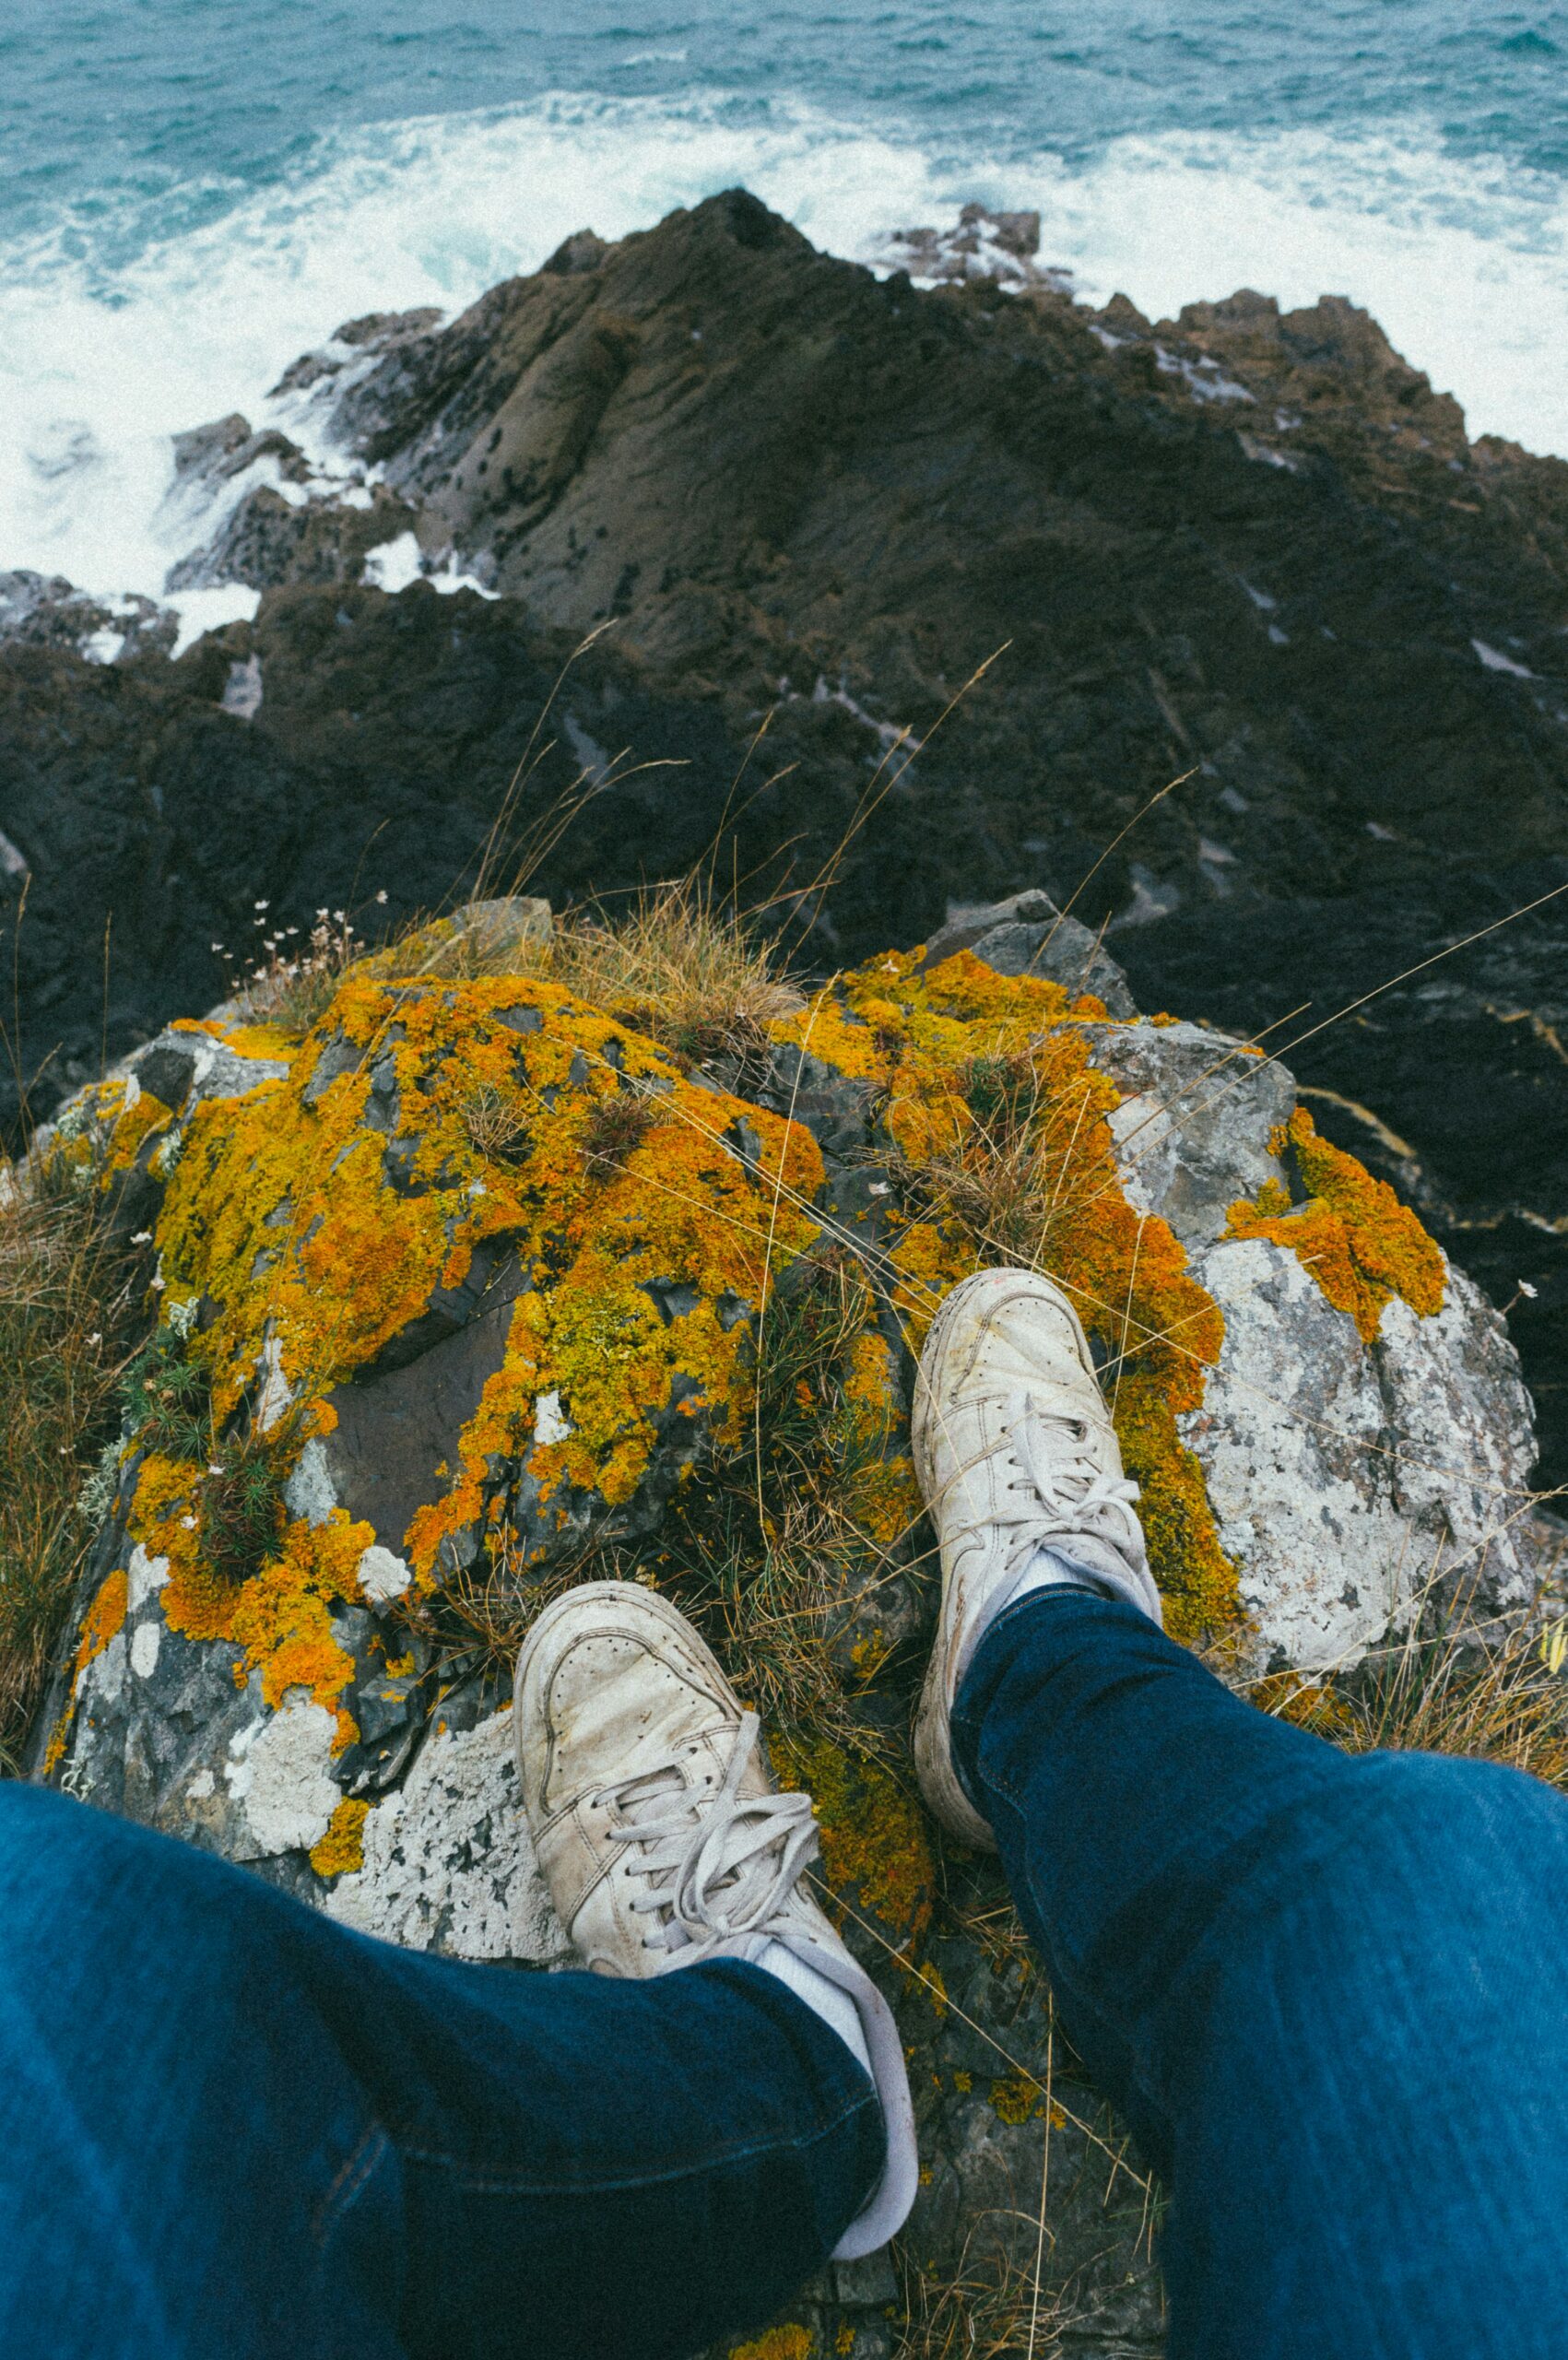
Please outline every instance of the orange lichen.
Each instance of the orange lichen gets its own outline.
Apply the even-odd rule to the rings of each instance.
[[[89,1663],[103,1652],[124,1626],[128,1610],[128,1576],[124,1570],[111,1571],[100,1587],[85,1617],[73,1665],[73,1685],[78,1681]]]
[[[1373,1176],[1356,1159],[1318,1135],[1308,1109],[1299,1107],[1271,1142],[1276,1153],[1292,1152],[1308,1200],[1294,1208],[1280,1183],[1269,1181],[1254,1200],[1243,1200],[1231,1207],[1227,1234],[1238,1238],[1265,1238],[1293,1250],[1329,1302],[1352,1317],[1364,1342],[1376,1339],[1385,1305],[1397,1295],[1422,1317],[1443,1308],[1447,1280],[1443,1255],[1412,1210],[1401,1204],[1391,1186]]]
[[[65,1707],[47,1741],[42,1764],[45,1775],[53,1772],[64,1757],[69,1740],[77,1693],[88,1665],[105,1651],[124,1626],[128,1611],[128,1574],[124,1568],[112,1569],[99,1588],[83,1620],[71,1670]]]
[[[370,1808],[369,1802],[346,1798],[336,1805],[325,1833],[309,1853],[310,1865],[319,1877],[325,1879],[358,1870],[363,1864],[363,1828]]]
[[[1242,1614],[1234,1569],[1220,1547],[1198,1465],[1179,1441],[1175,1418],[1202,1403],[1206,1368],[1217,1362],[1224,1334],[1220,1310],[1189,1273],[1185,1251],[1165,1222],[1130,1206],[1121,1185],[1108,1118],[1122,1093],[1092,1063],[1084,1024],[1107,1021],[1102,1003],[1038,977],[1005,978],[962,951],[923,974],[916,954],[890,954],[836,980],[804,1010],[770,1027],[773,1036],[877,1088],[876,1115],[904,1183],[884,1215],[898,1308],[911,1351],[917,1353],[940,1297],[967,1272],[987,1262],[1025,1260],[1061,1284],[1107,1361],[1108,1389],[1129,1471],[1141,1486],[1152,1564],[1173,1634],[1187,1641],[1237,1623]],[[1002,1162],[1024,1183],[1011,1203],[998,1201],[995,1174]]]
[[[286,1526],[279,1550],[251,1576],[234,1584],[216,1573],[202,1543],[202,1469],[153,1453],[141,1468],[130,1517],[130,1536],[150,1554],[166,1558],[170,1568],[159,1597],[168,1627],[194,1640],[231,1642],[242,1652],[235,1671],[238,1685],[256,1670],[265,1703],[274,1708],[296,1686],[339,1714],[338,1750],[352,1740],[352,1725],[338,1701],[353,1677],[354,1663],[334,1635],[330,1607],[359,1599],[357,1564],[375,1536],[370,1524],[353,1522],[338,1508],[318,1528],[298,1519]]]
[[[357,1564],[374,1539],[373,1528],[336,1508],[322,1526],[298,1520],[287,1526],[281,1552],[238,1589],[227,1635],[245,1650],[247,1660],[261,1672],[264,1701],[276,1708],[291,1688],[306,1689],[313,1702],[334,1707],[353,1677],[354,1663],[334,1634],[330,1608],[334,1602],[351,1602],[360,1597]]]
[[[816,1809],[824,1875],[834,1894],[879,1925],[907,1959],[913,1959],[931,1919],[935,1870],[925,1823],[917,1804],[882,1766],[844,1750],[830,1740],[774,1735],[769,1752],[781,1787],[810,1792]]]
[[[251,1387],[264,1349],[281,1359],[308,1432],[323,1398],[422,1310],[437,1286],[460,1286],[485,1239],[513,1240],[526,1284],[513,1311],[505,1353],[463,1436],[445,1497],[425,1504],[402,1540],[419,1576],[434,1578],[443,1540],[479,1518],[493,1461],[519,1457],[545,1501],[592,1486],[614,1504],[631,1498],[648,1466],[659,1417],[672,1405],[708,1416],[721,1436],[740,1432],[748,1397],[749,1337],[741,1312],[759,1293],[771,1235],[776,1261],[790,1260],[818,1232],[806,1211],[822,1174],[809,1135],[748,1104],[690,1083],[669,1054],[543,979],[506,977],[416,985],[350,975],[284,1080],[198,1110],[158,1230],[169,1275],[218,1307],[200,1343],[220,1417]],[[661,1117],[612,1165],[584,1151],[595,1108],[624,1091],[652,1099]],[[481,1088],[517,1110],[520,1151],[501,1161],[477,1148],[464,1109]],[[694,1307],[667,1318],[656,1296],[663,1289],[687,1290]],[[558,1409],[544,1435],[536,1434],[536,1403],[553,1394]],[[385,1155],[389,1120],[396,1120],[395,1168]]]

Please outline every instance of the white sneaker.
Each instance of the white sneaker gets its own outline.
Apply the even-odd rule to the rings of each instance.
[[[975,1847],[995,1849],[995,1838],[958,1781],[951,1752],[950,1716],[959,1683],[982,1632],[1005,1604],[1032,1583],[1043,1552],[1064,1558],[1100,1589],[1135,1604],[1159,1624],[1163,1620],[1135,1507],[1138,1488],[1124,1478],[1120,1451],[1080,1321],[1065,1294],[1046,1278],[1018,1269],[987,1269],[951,1290],[935,1318],[921,1356],[912,1421],[914,1463],[940,1547],[943,1585],[940,1622],[916,1719],[914,1752],[927,1805],[952,1832]]]
[[[590,1583],[561,1595],[534,1623],[517,1661],[513,1735],[525,1803],[536,1856],[560,1918],[587,1966],[596,1973],[646,1978],[721,1956],[769,1966],[823,2015],[872,2072],[887,2132],[887,2161],[879,2186],[835,2248],[834,2260],[856,2259],[886,2242],[905,2218],[919,2182],[915,2136],[902,2045],[888,2006],[798,1880],[819,1847],[809,1797],[773,1791],[758,1750],[759,1720],[741,1706],[703,1641],[667,1599],[638,1585]],[[824,2005],[810,1996],[819,1978]]]

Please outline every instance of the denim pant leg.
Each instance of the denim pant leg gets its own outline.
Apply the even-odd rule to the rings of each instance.
[[[1170,2360],[1559,2360],[1567,2348],[1561,2260],[1568,2199],[1568,1798],[1498,1765],[1414,1753],[1352,1756],[1244,1705],[1129,1606],[1060,1589],[1020,1601],[986,1634],[962,1684],[953,1730],[963,1778],[995,1828],[1015,1896],[1080,2053],[1137,2128],[1171,2193],[1162,2251],[1171,2313]]]
[[[647,1984],[465,1964],[403,1951],[347,1930],[239,1869],[53,1793],[0,1783],[0,2347],[10,2360],[234,2360],[417,2355],[657,2360],[761,2323],[824,2259],[875,2184],[884,2160],[880,2115],[870,2083],[836,2036],[773,1976],[746,1964],[716,1962]]]

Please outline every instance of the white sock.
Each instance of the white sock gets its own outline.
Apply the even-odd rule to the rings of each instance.
[[[785,1944],[771,1940],[756,1963],[779,1978],[833,2030],[850,2049],[870,2079],[875,2080],[870,2056],[854,1999]]]
[[[1000,1613],[1021,1599],[1043,1588],[1061,1587],[1082,1588],[1102,1596],[1109,1595],[1107,1588],[1094,1575],[1056,1549],[1042,1545],[1010,1582],[999,1586],[984,1602],[964,1648],[958,1673],[961,1682],[981,1639]]]

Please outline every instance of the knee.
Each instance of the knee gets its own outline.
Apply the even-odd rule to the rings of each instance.
[[[1568,1882],[1568,1798],[1515,1768],[1481,1759],[1413,1752],[1377,1752],[1357,1764],[1362,1808],[1356,1847],[1363,1870],[1378,1870],[1390,1881],[1453,1894],[1468,1889],[1492,1890],[1526,1878]]]
[[[151,1924],[177,1941],[195,1944],[221,1929],[206,1886],[218,1865],[173,1840],[53,1790],[0,1780],[0,1950],[39,1966],[52,1958],[113,1957],[125,1943],[141,1944]]]
[[[8,1893],[24,1884],[40,1887],[69,1879],[79,1873],[80,1854],[101,1838],[99,1822],[111,1828],[116,1823],[58,1791],[10,1779],[0,1780],[0,1885]]]
[[[1416,1752],[1379,1751],[1355,1760],[1356,1771],[1367,1792],[1379,1798],[1385,1819],[1449,1828],[1456,1843],[1508,1836],[1513,1831],[1563,1822],[1568,1804],[1561,1794],[1527,1775],[1506,1764],[1477,1757]]]
[[[57,1914],[89,1893],[105,1899],[119,1882],[112,1872],[125,1836],[135,1834],[126,1823],[58,1792],[7,1780],[0,1782],[0,1929]]]

